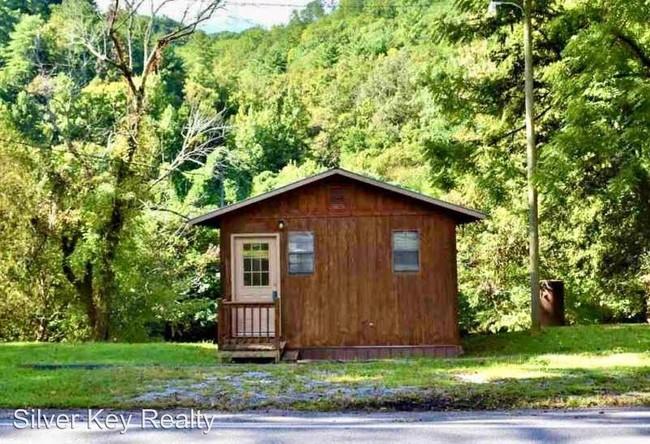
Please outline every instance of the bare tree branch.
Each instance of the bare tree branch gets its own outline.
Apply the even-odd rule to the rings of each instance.
[[[101,36],[103,40],[91,34],[84,23],[77,31],[75,38],[98,60],[119,70],[128,85],[130,91],[139,101],[143,97],[149,75],[156,70],[162,60],[163,50],[173,42],[188,36],[197,30],[198,26],[211,18],[222,5],[224,0],[198,0],[194,1],[182,0],[186,5],[180,21],[175,29],[160,37],[154,38],[155,26],[164,10],[178,0],[111,0],[106,16],[106,22]],[[134,72],[133,47],[137,34],[142,38],[143,51],[142,70],[138,75]],[[144,17],[147,12],[147,23],[143,30],[138,28],[138,23],[142,24],[142,20],[137,20],[138,16]],[[100,50],[97,44],[100,40],[104,42],[104,48]],[[144,8],[145,1],[149,1],[148,11]]]
[[[176,215],[186,221],[190,220],[190,217],[189,217],[174,210],[168,208],[153,206],[146,206],[147,209],[152,211],[165,212]]]
[[[119,0],[114,0],[107,14],[107,28],[109,37],[113,44],[116,54],[117,60],[113,62],[122,73],[124,78],[127,82],[131,91],[137,98],[139,91],[135,84],[133,72],[129,67],[130,62],[127,60],[119,35],[115,26],[115,21],[119,12]]]
[[[207,116],[200,111],[198,107],[194,107],[191,112],[189,119],[183,132],[183,143],[179,152],[170,164],[166,167],[164,172],[152,183],[152,187],[161,182],[178,170],[183,165],[190,162],[203,166],[205,158],[219,146],[223,140],[224,135],[227,128],[223,123],[223,119],[221,114],[217,114],[212,116]]]
[[[210,19],[213,15],[222,5],[223,0],[208,0],[198,3],[198,8],[195,15],[191,17],[187,23],[185,22],[190,15],[190,10],[193,6],[191,1],[185,9],[182,18],[177,29],[159,38],[146,59],[141,76],[141,88],[144,88],[148,76],[160,62],[162,58],[162,50],[172,42],[192,34],[200,24]],[[150,17],[151,24],[156,17]],[[163,7],[161,5],[158,10]]]
[[[174,1],[175,0],[160,0],[156,6],[156,2],[152,1],[150,3],[150,12],[149,16],[150,18],[145,29],[143,40],[143,60],[149,60],[150,54],[150,48],[152,35],[155,23],[160,12],[166,5]]]

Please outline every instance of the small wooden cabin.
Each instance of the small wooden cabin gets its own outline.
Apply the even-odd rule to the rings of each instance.
[[[456,226],[482,219],[481,213],[340,169],[334,169],[197,217],[190,224],[220,228],[222,296],[218,317],[218,343],[220,350],[230,352],[233,357],[284,357],[307,359],[360,359],[413,355],[454,356],[462,352],[459,341],[457,290]]]

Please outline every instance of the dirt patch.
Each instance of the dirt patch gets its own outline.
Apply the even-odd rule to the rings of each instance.
[[[67,370],[71,369],[76,370],[93,370],[110,368],[114,368],[119,366],[112,364],[102,364],[80,363],[73,363],[69,364],[24,364],[19,367],[36,370]]]

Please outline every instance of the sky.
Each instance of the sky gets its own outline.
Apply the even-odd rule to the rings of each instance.
[[[310,2],[312,0],[224,0],[223,6],[215,13],[211,20],[204,23],[201,29],[211,33],[225,31],[239,32],[252,27],[259,26],[267,28],[276,25],[288,23],[293,11]],[[198,8],[205,0],[171,0],[161,9],[161,14],[179,21],[188,5],[192,8]],[[139,9],[141,13],[147,15],[148,11],[160,4],[162,0],[143,0],[143,6]],[[113,0],[95,0],[100,9],[105,11]]]

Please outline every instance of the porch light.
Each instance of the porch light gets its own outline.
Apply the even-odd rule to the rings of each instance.
[[[278,221],[278,226],[279,230],[284,230],[285,226],[285,221],[281,219],[281,220]]]

